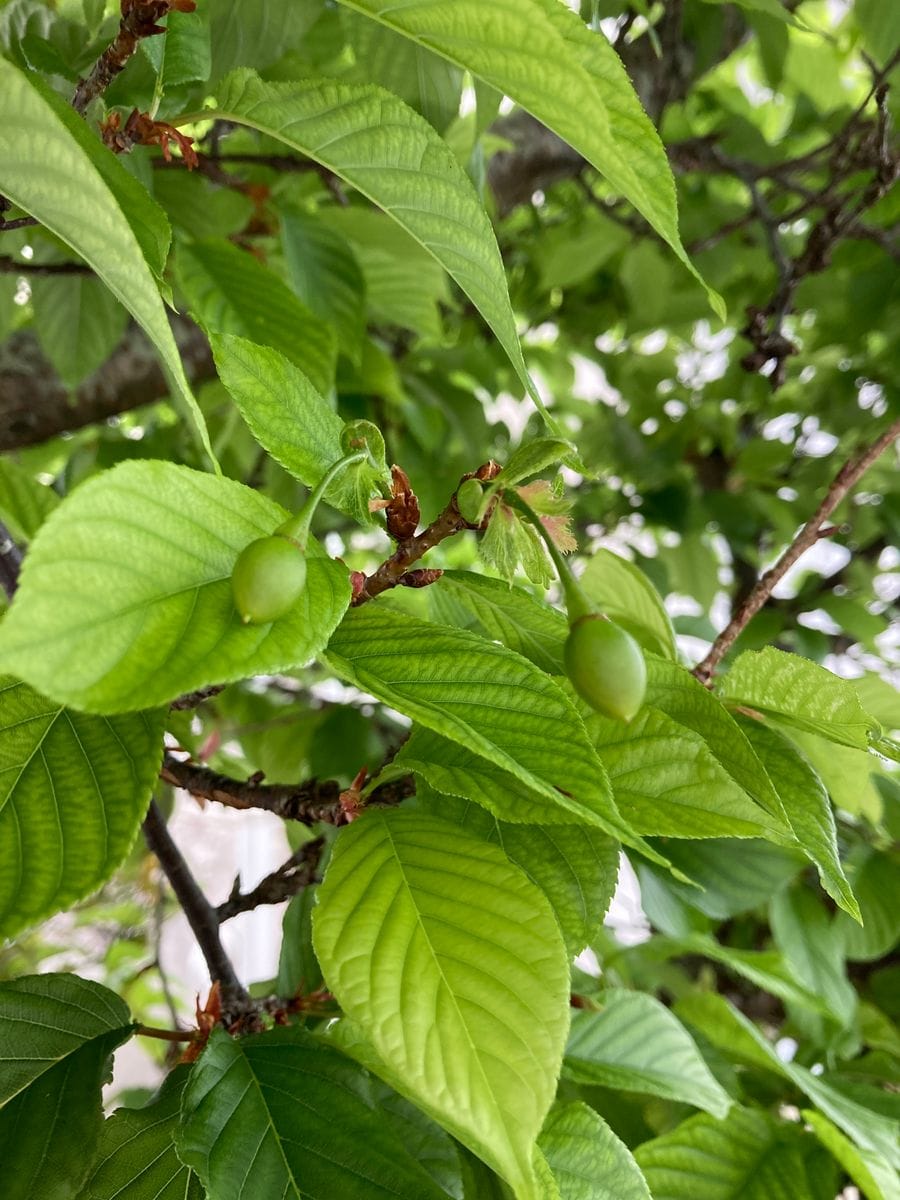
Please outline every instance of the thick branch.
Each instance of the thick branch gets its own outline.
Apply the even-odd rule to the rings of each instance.
[[[318,881],[319,864],[326,844],[324,837],[318,837],[304,844],[282,865],[263,879],[257,886],[247,893],[241,893],[239,877],[228,899],[216,909],[218,920],[222,923],[241,913],[252,910],[262,905],[277,904],[292,897],[305,888]]]
[[[270,812],[284,820],[293,820],[309,826],[322,822],[335,825],[343,822],[344,816],[340,801],[340,784],[333,780],[324,781],[310,780],[298,785],[267,785],[246,781],[242,782],[195,764],[182,761],[166,753],[160,775],[163,780],[198,797],[214,801],[238,810],[259,809]]]
[[[143,333],[132,326],[110,358],[73,392],[64,385],[42,352],[34,335],[26,331],[16,333],[0,347],[0,452],[39,443],[61,433],[106,420],[112,416],[166,398],[171,392],[156,354]],[[206,337],[197,326],[183,318],[173,320],[173,329],[188,377],[194,385],[214,377],[215,369]]]
[[[238,979],[233,966],[221,943],[217,913],[198,886],[178,848],[169,834],[165,820],[155,800],[151,800],[149,809],[143,824],[144,835],[149,848],[156,856],[183,910],[205,959],[212,981],[220,983],[224,997],[230,1005],[239,1005],[248,1009],[252,1007],[250,998]]]
[[[841,468],[815,513],[800,530],[790,545],[775,564],[756,583],[729,623],[718,636],[706,657],[693,669],[693,673],[701,682],[708,683],[721,660],[753,617],[768,601],[775,587],[795,562],[825,534],[822,525],[862,476],[878,458],[900,435],[900,418],[873,443],[858,453]]]

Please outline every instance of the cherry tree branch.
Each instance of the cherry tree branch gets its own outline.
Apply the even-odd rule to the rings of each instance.
[[[22,560],[22,553],[6,526],[0,521],[0,584],[10,603],[17,587]]]
[[[252,1008],[252,1001],[240,981],[220,939],[218,914],[197,884],[177,846],[169,833],[165,819],[155,800],[151,800],[149,809],[143,824],[143,831],[148,847],[155,855],[179,902],[203,954],[212,981],[220,984],[226,1005],[246,1011]]]
[[[251,891],[244,893],[240,892],[240,878],[236,879],[230,897],[216,908],[217,920],[222,923],[241,913],[252,910],[262,905],[277,904],[292,897],[305,888],[318,881],[320,861],[326,844],[324,837],[318,837],[304,844],[283,864],[267,876]]]
[[[705,658],[693,668],[693,673],[702,683],[708,683],[720,662],[749,622],[769,600],[774,589],[794,563],[823,536],[828,536],[834,529],[822,529],[823,524],[864,474],[878,458],[900,435],[900,419],[898,419],[874,442],[860,451],[845,463],[831,484],[824,498],[814,514],[799,531],[792,542],[774,565],[760,577],[728,624],[719,634]]]

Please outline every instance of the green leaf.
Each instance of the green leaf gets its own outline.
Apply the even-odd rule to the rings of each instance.
[[[328,645],[324,658],[334,672],[456,745],[452,753],[463,776],[483,771],[482,759],[524,784],[525,798],[532,801],[524,815],[517,804],[518,819],[541,819],[535,801],[543,803],[543,822],[564,822],[563,811],[573,812],[624,841],[647,850],[620,817],[611,798],[603,767],[588,741],[582,722],[571,702],[552,680],[519,655],[469,632],[434,625],[372,604],[350,610]],[[424,763],[443,757],[431,737]],[[459,785],[447,786],[436,778],[431,780],[437,789],[459,795]],[[497,771],[487,770],[488,782],[496,788]],[[507,819],[512,811],[506,808],[496,814]]]
[[[23,976],[0,984],[0,1156],[4,1169],[4,1200],[69,1200],[77,1194],[90,1169],[94,1149],[102,1124],[101,1086],[107,1080],[110,1053],[130,1036],[133,1028],[127,1006],[113,993],[98,984],[72,975]]]
[[[868,731],[878,732],[877,723],[865,713],[851,681],[839,678],[810,660],[766,646],[762,651],[747,651],[739,656],[723,679],[718,693],[731,705],[751,708],[776,717],[798,729],[821,736],[838,744],[865,750],[868,746]]]
[[[35,326],[42,348],[62,380],[70,387],[74,387],[105,362],[123,335],[127,324],[127,313],[110,290],[96,278],[72,276],[36,279],[31,284]]]
[[[840,1164],[868,1200],[900,1200],[900,1177],[895,1169],[879,1155],[858,1148],[830,1121],[820,1113],[813,1110],[803,1110],[802,1116],[819,1140]]]
[[[329,468],[344,454],[340,440],[345,424],[304,374],[277,350],[231,335],[212,335],[210,339],[220,379],[231,394],[255,438],[277,462],[308,487],[314,487]],[[390,475],[377,471],[367,460],[356,470],[343,471],[332,483],[325,493],[327,502],[365,525],[373,521],[368,499],[380,492],[378,482]]]
[[[627,821],[641,833],[679,838],[762,837],[782,839],[782,825],[752,800],[723,768],[702,736],[647,704],[629,724],[584,711],[588,732],[609,775],[616,801]]]
[[[649,1189],[633,1156],[626,1146],[613,1132],[597,1112],[581,1102],[555,1105],[545,1124],[539,1139],[539,1145],[549,1164],[559,1187],[561,1200],[651,1200]]]
[[[195,1171],[214,1200],[238,1200],[243,1197],[279,1197],[289,1200],[445,1200],[445,1194],[409,1154],[373,1102],[368,1077],[357,1065],[301,1028],[282,1028],[236,1040],[217,1029],[191,1075],[182,1098],[182,1122],[177,1141],[180,1159]]]
[[[314,941],[329,986],[350,1018],[361,1027],[391,1072],[390,1081],[511,1183],[519,1200],[538,1200],[531,1159],[533,1146],[554,1095],[568,1021],[568,971],[565,947],[546,897],[495,847],[471,837],[452,825],[418,813],[380,810],[367,813],[339,835],[314,915]]]
[[[282,215],[282,239],[289,282],[300,300],[321,319],[333,325],[336,331],[340,350],[355,363],[359,364],[365,328],[366,287],[362,269],[347,239],[320,219],[302,211],[291,209]]]
[[[866,855],[853,878],[854,887],[862,917],[862,927],[840,915],[836,918],[836,931],[841,937],[845,956],[852,961],[873,962],[887,955],[900,940],[900,874],[897,855],[872,851]]]
[[[293,996],[299,991],[307,995],[322,986],[322,972],[315,955],[312,943],[312,914],[316,899],[317,887],[308,886],[292,898],[285,912],[282,924],[283,935],[280,949],[276,991],[279,996]]]
[[[238,121],[282,141],[328,168],[378,205],[434,255],[480,311],[501,344],[537,407],[543,412],[543,404],[527,372],[508,295],[504,270],[492,226],[469,180],[450,149],[427,122],[397,98],[379,88],[346,85],[329,81],[284,84],[264,83],[251,71],[236,71],[218,89],[218,108],[204,111],[204,117]]]
[[[486,491],[495,492],[505,486],[510,487],[535,475],[572,457],[574,450],[572,442],[566,439],[542,437],[531,439],[521,444],[511,455],[499,474]]]
[[[275,273],[264,266],[250,253],[239,249],[224,239],[208,239],[180,247],[177,258],[178,281],[194,316],[210,333],[238,335],[258,344],[276,349],[303,371],[318,392],[327,394],[333,386],[337,348],[334,330],[310,311]]]
[[[562,651],[568,628],[564,614],[539,600],[521,588],[509,586],[501,581],[469,571],[445,571],[440,580],[427,590],[430,612],[436,622],[464,629],[472,629],[488,639],[495,640],[528,659],[548,674],[564,675]]]
[[[166,1078],[157,1096],[142,1108],[119,1108],[103,1123],[97,1154],[90,1177],[79,1200],[149,1200],[204,1200],[205,1193],[197,1176],[176,1156],[175,1135],[178,1127],[182,1094],[190,1075],[190,1068],[182,1066],[174,1069]]]
[[[593,940],[602,923],[616,886],[619,854],[617,841],[588,826],[522,825],[498,820],[479,806],[459,797],[434,793],[423,795],[421,787],[417,792],[417,808],[457,825],[473,835],[498,844],[509,860],[519,866],[548,898],[561,928],[570,957],[578,953]]]
[[[835,902],[856,920],[861,920],[858,904],[840,862],[835,822],[827,792],[810,763],[792,743],[776,730],[760,722],[744,719],[741,725],[777,789],[784,811],[802,849],[817,867],[822,886]]]
[[[235,67],[252,65],[259,71],[271,66],[289,50],[298,47],[325,9],[325,0],[294,0],[287,6],[280,0],[243,0],[238,8],[231,0],[207,0],[210,24],[212,51],[212,69],[209,79],[210,84],[216,83]]]
[[[100,887],[127,856],[145,814],[162,756],[164,713],[156,712],[109,718],[88,716],[54,704],[12,678],[0,678],[0,936],[8,936],[74,904]]]
[[[897,1146],[900,1123],[862,1105],[798,1063],[782,1061],[776,1050],[750,1020],[722,997],[707,996],[701,1001],[691,997],[688,1019],[699,1028],[710,1041],[732,1057],[773,1072],[789,1080],[812,1100],[820,1110],[844,1131],[863,1150],[880,1156],[895,1166],[900,1165],[900,1151]],[[685,1010],[686,1005],[680,1003],[679,1010]]]
[[[22,73],[10,61],[0,58],[0,89],[4,97],[4,126],[0,139],[4,194],[79,253],[140,324],[159,353],[163,368],[176,396],[192,420],[205,453],[214,462],[205,423],[188,384],[156,282],[162,271],[169,237],[168,224],[161,209],[107,149],[90,132],[84,122],[32,72]]]
[[[678,233],[675,188],[664,147],[638,99],[620,59],[601,33],[588,30],[582,19],[557,0],[529,0],[489,7],[475,0],[455,0],[449,8],[422,1],[398,6],[389,0],[341,0],[347,6],[370,17],[463,68],[520,104],[578,151],[607,178],[613,188],[628,199],[699,279],[683,248]],[[726,314],[721,299],[707,288],[710,301],[720,318]]]
[[[778,1121],[761,1111],[734,1107],[725,1122],[718,1122],[705,1115],[699,1115],[677,1126],[674,1130],[638,1147],[635,1157],[647,1180],[654,1200],[782,1200],[822,1200],[822,1192],[813,1186],[806,1162],[810,1140],[795,1127]]]
[[[685,952],[699,954],[720,963],[735,974],[788,1003],[822,1014],[828,1014],[822,999],[799,983],[779,952],[770,950],[760,951],[726,947],[711,936],[696,933],[680,939],[680,944]]]
[[[565,1056],[564,1071],[566,1077],[580,1083],[651,1094],[691,1104],[723,1118],[731,1105],[731,1100],[712,1075],[692,1038],[669,1010],[652,996],[620,989],[604,991],[601,1012],[575,1012]]]
[[[158,76],[160,95],[179,85],[196,81],[208,81],[211,71],[211,54],[209,21],[207,12],[201,7],[193,12],[170,12],[166,21],[166,35],[141,39],[140,45]]]
[[[699,841],[682,840],[665,842],[666,855],[685,877],[698,886],[687,887],[671,879],[666,880],[667,888],[674,890],[681,900],[715,920],[722,921],[763,905],[803,868],[804,861],[798,851],[790,850],[759,840],[710,839]]]
[[[327,208],[320,216],[331,232],[345,240],[350,246],[363,274],[365,307],[369,321],[378,324],[395,324],[413,331],[423,337],[440,340],[444,331],[440,305],[449,305],[452,299],[445,270],[432,254],[398,224],[378,210],[356,206]]]
[[[631,562],[607,550],[600,549],[593,554],[580,578],[579,582],[589,598],[614,620],[634,635],[644,648],[677,662],[674,630],[662,599],[645,574]]]
[[[247,543],[274,530],[287,516],[283,509],[244,485],[162,461],[128,461],[85,482],[46,520],[26,556],[16,597],[0,628],[0,669],[16,674],[52,698],[87,711],[118,713],[158,705],[204,685],[299,667],[322,647],[350,601],[347,569],[329,559],[312,542],[309,549],[307,586],[292,612],[271,625],[242,625],[234,607],[230,578],[237,556]]]
[[[59,497],[53,489],[39,482],[27,471],[10,458],[0,456],[0,519],[9,527],[12,534],[17,540],[30,541],[46,518],[59,502]]]
[[[775,942],[798,981],[822,999],[837,1022],[846,1028],[855,1016],[857,1001],[856,992],[846,975],[841,940],[835,937],[832,923],[824,908],[809,888],[802,886],[784,890],[774,897],[770,906],[770,923]]]
[[[702,737],[721,766],[749,797],[779,821],[787,838],[790,833],[780,799],[764,766],[743,731],[718,699],[699,683],[690,672],[681,666],[650,655],[647,659],[647,702],[687,728]]]

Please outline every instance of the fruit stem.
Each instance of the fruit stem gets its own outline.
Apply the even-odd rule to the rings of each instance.
[[[366,451],[356,451],[341,458],[331,465],[316,486],[301,509],[281,525],[275,532],[296,542],[302,551],[306,551],[313,515],[333,479],[348,467],[369,457]]]
[[[503,502],[520,513],[537,531],[542,539],[555,566],[564,595],[570,626],[584,616],[594,615],[597,611],[596,606],[588,598],[577,581],[568,563],[540,518],[518,492],[512,489],[503,494]]]

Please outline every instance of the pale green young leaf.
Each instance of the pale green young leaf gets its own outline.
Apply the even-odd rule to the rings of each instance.
[[[647,702],[704,739],[715,758],[732,779],[760,806],[780,823],[786,838],[791,836],[780,798],[762,762],[740,726],[719,700],[694,678],[690,671],[678,664],[648,654],[646,658],[648,675]]]
[[[839,678],[826,669],[799,655],[783,652],[770,646],[760,651],[748,651],[740,655],[723,678],[719,690],[722,699],[735,706],[747,707],[778,718],[786,724],[846,746],[864,750],[868,747],[870,732],[879,732],[877,723],[864,711],[851,681]]]
[[[190,1067],[178,1066],[167,1076],[157,1096],[142,1108],[117,1108],[102,1125],[96,1159],[80,1200],[154,1200],[204,1200],[204,1192],[199,1179],[178,1157],[175,1146],[175,1136],[179,1125],[181,1098],[190,1074]]]
[[[485,771],[479,759],[512,776],[524,788],[527,810],[517,803],[497,814],[531,822],[541,819],[537,803],[544,804],[544,820],[563,821],[563,811],[572,811],[653,857],[654,853],[633,835],[611,799],[603,766],[586,735],[584,725],[570,700],[550,678],[516,653],[469,632],[435,625],[373,604],[351,609],[327,646],[324,659],[337,674],[401,712],[455,746],[448,756],[430,739],[423,763],[435,758],[452,772],[455,762],[464,776],[477,778],[475,799],[496,807],[497,771]],[[469,796],[473,783],[445,785],[449,776],[433,774],[430,781],[438,790]]]
[[[160,79],[157,85],[161,96],[169,89],[185,83],[208,80],[211,72],[211,54],[209,17],[206,7],[202,6],[191,12],[171,11],[167,17],[165,35],[141,39],[140,46]]]
[[[366,284],[360,264],[348,240],[318,217],[303,211],[291,209],[282,214],[282,241],[288,278],[292,288],[303,303],[321,319],[332,324],[337,332],[339,350],[356,364],[360,362],[363,338],[365,334]]]
[[[674,182],[662,142],[640,103],[619,57],[599,31],[590,31],[578,15],[557,0],[526,0],[487,5],[474,0],[455,0],[451,7],[418,0],[398,6],[388,0],[341,0],[345,4],[450,60],[516,101],[583,155],[647,220],[699,280],[680,242]],[[725,316],[721,299],[708,289],[710,301],[720,318]]]
[[[464,629],[472,629],[487,638],[498,641],[527,658],[546,673],[560,675],[564,673],[562,650],[568,628],[565,615],[518,587],[511,587],[501,581],[469,571],[445,570],[440,580],[428,589],[429,611],[436,622]]]
[[[75,387],[107,360],[124,333],[128,320],[126,311],[109,289],[97,279],[89,276],[54,277],[34,280],[31,284],[35,326],[43,350],[62,380],[70,387]]]
[[[867,1200],[900,1200],[900,1175],[884,1158],[870,1151],[860,1149],[823,1115],[815,1110],[802,1110],[803,1117],[821,1143],[844,1169]]]
[[[109,1078],[110,1057],[114,1049],[131,1035],[133,1028],[127,1007],[119,997],[99,984],[68,974],[27,975],[0,984],[0,1157],[4,1172],[4,1200],[69,1200],[78,1193],[91,1167],[93,1152],[103,1123],[101,1087]]]
[[[584,711],[588,732],[610,778],[616,800],[626,820],[642,834],[680,838],[763,837],[779,841],[784,835],[781,824],[751,799],[722,766],[702,737],[657,709],[647,704],[629,724]]]
[[[234,1040],[221,1029],[215,1031],[204,1054],[193,1069],[182,1098],[182,1117],[177,1139],[179,1158],[198,1174],[208,1194],[218,1200],[240,1200],[247,1197],[277,1197],[294,1200],[444,1200],[445,1194],[408,1152],[373,1100],[368,1076],[355,1063],[302,1028],[294,1026]]]
[[[587,825],[516,824],[498,819],[479,805],[462,798],[420,787],[417,791],[417,808],[459,826],[475,836],[498,844],[510,861],[518,865],[545,894],[552,906],[571,957],[591,943],[602,923],[615,889],[619,866],[619,847],[614,839]]]
[[[813,1186],[807,1166],[808,1139],[797,1127],[777,1121],[764,1111],[734,1107],[725,1121],[716,1121],[703,1113],[682,1123],[673,1130],[638,1147],[635,1157],[648,1183],[654,1200],[772,1200],[821,1200],[822,1192]]]
[[[539,1145],[551,1168],[559,1188],[561,1200],[651,1200],[649,1189],[631,1152],[594,1109],[580,1102],[556,1105],[548,1116],[539,1139]]]
[[[375,809],[340,833],[320,894],[314,921],[314,943],[328,983],[345,1012],[364,1032],[407,1096],[502,1175],[515,1189],[518,1200],[538,1200],[531,1158],[533,1147],[554,1095],[568,1022],[568,970],[565,946],[547,899],[501,851],[447,823],[416,812]]]
[[[250,542],[273,531],[287,518],[285,511],[249,487],[161,461],[128,461],[85,482],[45,521],[26,556],[16,597],[0,628],[0,670],[20,676],[42,693],[88,712],[119,713],[155,706],[212,682],[226,682],[262,672],[272,673],[299,667],[321,649],[349,603],[350,588],[346,568],[324,556],[314,542],[308,548],[308,583],[293,609],[276,623],[243,626],[234,607],[230,576],[239,552]]]
[[[255,438],[276,461],[311,489],[344,453],[340,442],[344,423],[302,371],[277,350],[233,335],[212,335],[210,339],[220,380],[229,391]],[[373,522],[368,500],[380,492],[378,484],[383,477],[369,462],[363,462],[357,469],[345,471],[332,481],[325,493],[325,500],[362,524]]]
[[[677,662],[674,631],[661,597],[645,574],[631,562],[605,549],[599,549],[593,554],[579,580],[588,597],[605,613],[633,635],[645,649]]]
[[[75,250],[130,312],[157,349],[172,390],[192,420],[206,455],[214,462],[205,423],[188,383],[160,294],[158,279],[164,264],[170,229],[163,213],[148,194],[103,145],[89,131],[83,121],[32,73],[22,73],[10,61],[0,58],[0,89],[4,98],[4,120],[0,138],[4,194]]]
[[[505,486],[513,486],[551,467],[555,467],[566,460],[571,458],[574,452],[574,446],[570,441],[561,438],[541,437],[525,441],[512,453],[493,483],[485,491],[494,492]]]
[[[100,887],[127,856],[145,814],[162,756],[164,713],[160,711],[108,718],[84,715],[47,700],[21,682],[0,676],[0,936],[8,936],[74,904]]]
[[[653,997],[642,993],[614,989],[603,992],[601,1012],[580,1011],[574,1014],[564,1062],[564,1074],[575,1082],[656,1095],[694,1105],[720,1118],[728,1112],[731,1100],[712,1075],[692,1038],[671,1011]]]
[[[208,239],[180,247],[177,256],[177,277],[193,315],[210,333],[237,335],[278,351],[304,372],[319,393],[329,393],[333,385],[337,348],[336,335],[332,327],[315,316],[295,295],[282,280],[247,251],[242,251],[224,239]]]
[[[397,98],[379,88],[322,81],[284,84],[263,82],[251,71],[235,71],[218,89],[218,106],[203,115],[236,121],[275,138],[321,163],[373,201],[434,255],[485,317],[539,410],[544,406],[527,372],[508,295],[504,269],[492,227],[472,185],[450,149],[426,121]]]
[[[30,541],[35,535],[43,522],[59,502],[59,496],[54,490],[35,479],[33,475],[11,458],[0,456],[0,518],[9,528],[14,538],[24,542]]]
[[[817,868],[822,886],[841,908],[856,920],[860,920],[859,907],[840,861],[835,821],[826,789],[810,763],[794,745],[778,731],[758,721],[742,719],[742,727],[776,787],[786,816],[800,846]]]

